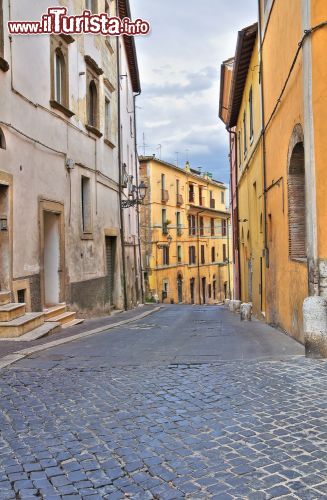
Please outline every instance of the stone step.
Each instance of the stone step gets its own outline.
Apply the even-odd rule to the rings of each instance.
[[[71,327],[82,323],[86,320],[82,319],[76,319],[74,320],[69,322],[62,325],[62,329],[70,328]]]
[[[19,337],[15,338],[0,338],[0,342],[3,341],[8,341],[8,340],[16,342],[30,342],[46,336],[50,334],[55,333],[61,331],[61,324],[54,322],[45,322],[40,326],[29,332]]]
[[[9,303],[5,305],[0,305],[0,322],[6,322],[11,321],[20,317],[24,315],[26,311],[26,307],[25,309],[26,304],[22,303]]]
[[[68,323],[74,320],[76,316],[76,313],[74,312],[65,312],[61,314],[60,314],[57,316],[52,317],[51,320],[52,321],[60,323],[63,325],[66,323]],[[47,320],[45,321],[50,321],[48,320]]]
[[[44,322],[44,313],[26,313],[25,315],[11,321],[5,322],[0,322],[0,338],[12,338],[19,337],[42,325]]]
[[[53,318],[62,314],[66,312],[66,303],[62,303],[52,307],[46,308],[43,311],[45,315],[45,321],[51,320]]]
[[[10,303],[11,301],[11,292],[9,291],[0,291],[0,305],[4,305]]]

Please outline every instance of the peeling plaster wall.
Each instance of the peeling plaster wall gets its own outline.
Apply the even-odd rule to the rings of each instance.
[[[13,263],[13,279],[28,277],[33,285],[31,290],[34,295],[41,293],[36,290],[42,268],[40,248],[39,199],[46,199],[64,204],[65,234],[65,248],[66,298],[69,302],[71,286],[98,279],[106,280],[105,243],[105,230],[115,231],[117,235],[117,251],[114,300],[117,307],[123,307],[119,204],[118,189],[118,141],[117,118],[118,114],[116,54],[108,49],[104,37],[75,35],[75,42],[69,45],[69,107],[76,115],[69,119],[59,111],[52,109],[49,102],[51,90],[50,69],[50,37],[45,36],[12,37],[12,62],[10,55],[9,38],[5,36],[5,56],[11,67],[7,73],[0,72],[0,97],[1,121],[8,123],[34,139],[64,153],[76,163],[70,174],[65,167],[65,156],[52,151],[34,143],[8,127],[2,126],[8,149],[0,151],[0,171],[13,173],[13,196],[14,202],[13,225],[14,242]],[[104,131],[104,78],[108,79],[116,89],[111,92],[111,141],[114,147],[106,145],[103,138],[92,136],[85,130],[86,114],[86,65],[83,57],[87,54],[91,56],[104,71],[104,75],[99,77],[100,85],[100,131]],[[81,212],[81,175],[90,177],[92,206],[92,234],[90,239],[83,239]],[[11,0],[12,19],[38,19],[49,7],[48,0],[37,0],[31,13],[31,0]],[[70,13],[78,14],[83,10],[84,0],[66,1],[52,1],[52,5],[67,5]],[[98,307],[100,302],[90,294],[88,301],[90,307]],[[33,309],[40,308],[40,297],[32,297]],[[4,2],[4,22],[8,20],[8,5]],[[104,0],[99,0],[99,10],[104,11]],[[11,85],[19,94],[13,92]]]

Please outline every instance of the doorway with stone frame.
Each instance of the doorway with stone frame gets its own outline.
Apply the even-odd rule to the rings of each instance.
[[[13,180],[11,175],[4,172],[0,172],[0,292],[11,292],[12,282],[13,244],[12,211],[13,207],[12,196],[12,190]]]

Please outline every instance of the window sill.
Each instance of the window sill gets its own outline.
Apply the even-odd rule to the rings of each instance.
[[[307,262],[307,258],[290,258],[291,262],[299,263],[300,264],[305,264],[306,266]]]
[[[93,238],[93,233],[91,232],[82,232],[81,235],[81,240],[92,240]]]
[[[50,100],[50,103],[51,107],[60,111],[64,114],[69,118],[73,117],[75,114],[67,108],[55,100]]]
[[[85,126],[87,130],[91,133],[95,135],[99,138],[101,138],[103,135],[97,128],[91,125],[87,124]]]
[[[9,64],[4,58],[0,56],[0,68],[3,72],[7,72],[9,69]]]
[[[104,143],[112,149],[115,149],[116,148],[115,144],[112,143],[109,139],[105,138],[104,141]],[[127,186],[128,185],[124,186],[127,187]]]

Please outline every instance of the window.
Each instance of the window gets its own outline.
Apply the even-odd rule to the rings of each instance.
[[[85,6],[86,10],[90,10],[93,13],[97,13],[97,0],[86,0],[85,2]]]
[[[65,77],[64,60],[62,53],[58,48],[55,53],[55,100],[59,103],[63,105],[64,103],[64,81]]]
[[[193,184],[189,184],[189,201],[190,203],[194,203],[195,199],[194,186]]]
[[[98,111],[98,107],[97,105],[98,101],[98,97],[97,88],[95,83],[94,80],[91,80],[88,91],[88,124],[93,127],[97,128]]]
[[[167,216],[167,214],[166,209],[162,209],[162,233],[164,234],[168,234]]]
[[[200,232],[200,236],[203,236],[204,234],[204,219],[205,218],[201,217],[199,219]]]
[[[108,97],[106,97],[105,100],[105,138],[108,139],[110,138],[111,120],[111,105],[110,101]]]
[[[224,220],[222,220],[222,236],[225,237],[226,237],[227,233],[227,222],[224,218]]]
[[[254,129],[253,110],[253,93],[252,86],[249,93],[249,104],[250,122],[250,141],[252,141],[254,133]]]
[[[201,245],[201,264],[205,264],[205,246],[203,245]]]
[[[244,112],[243,119],[243,134],[244,152],[244,157],[246,157],[247,151],[247,131],[246,116],[246,112]]]
[[[182,229],[181,218],[181,214],[180,212],[176,212],[176,223],[177,231],[177,235],[180,236],[182,235]]]
[[[227,260],[226,244],[223,244],[223,261],[226,262]]]
[[[64,113],[66,116],[70,117],[74,115],[69,109],[69,75],[68,64],[69,60],[68,53],[68,43],[60,36],[52,35],[50,39],[51,65],[51,90],[50,105]]]
[[[208,296],[210,300],[212,296],[212,286],[210,283],[208,286]]]
[[[190,246],[189,249],[189,264],[192,265],[196,264],[196,255],[195,246]]]
[[[100,131],[100,127],[99,98],[100,94],[99,89],[99,76],[103,74],[103,71],[97,64],[89,55],[84,56],[86,64],[86,98],[87,118],[86,129],[98,137],[102,137],[102,133]]]
[[[211,231],[211,236],[215,236],[215,219],[211,218],[213,219],[210,219]]]
[[[182,261],[182,247],[183,246],[179,245],[177,247],[177,259],[178,263],[181,263]]]
[[[238,164],[240,168],[241,166],[241,160],[242,152],[241,135],[241,131],[239,131],[238,134]]]
[[[0,149],[4,149],[5,151],[6,147],[6,143],[5,136],[2,129],[0,127]]]
[[[164,246],[163,249],[163,265],[169,265],[169,246]]]
[[[200,185],[199,190],[199,205],[202,206],[203,204],[203,189]]]
[[[5,72],[9,70],[9,66],[8,62],[4,59],[4,30],[3,9],[3,2],[4,1],[0,0],[0,69]]]
[[[216,247],[212,247],[211,250],[211,261],[214,263],[216,261],[215,248]]]
[[[89,178],[82,176],[81,179],[81,198],[82,220],[82,229],[83,233],[92,233],[92,223],[91,200],[91,183]]]
[[[210,191],[210,207],[211,209],[215,209],[215,199],[213,197],[213,191]]]
[[[195,236],[196,234],[196,222],[195,215],[189,215],[188,218],[189,232],[189,236]]]
[[[221,191],[221,203],[224,204],[225,202],[225,195],[224,191]]]
[[[176,191],[177,197],[180,193],[180,181],[178,178],[176,181]]]
[[[166,189],[165,174],[161,174],[161,189],[164,190]]]
[[[303,142],[298,142],[294,147],[292,151],[289,164],[288,181],[288,207],[289,229],[289,254],[290,258],[295,260],[300,259],[306,259],[307,254],[306,247],[306,213],[305,178],[304,146]]]

